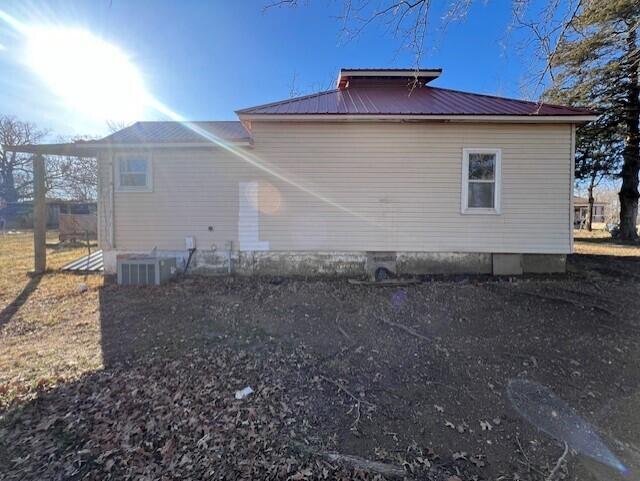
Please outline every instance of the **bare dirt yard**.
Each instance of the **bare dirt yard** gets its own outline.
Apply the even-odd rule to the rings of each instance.
[[[0,237],[0,479],[370,479],[397,478],[439,480],[635,479],[640,465],[640,395],[640,250],[636,247],[621,248],[603,240],[578,239],[566,275],[515,278],[461,277],[423,279],[419,284],[391,287],[351,285],[347,280],[312,280],[186,277],[161,287],[122,288],[101,279],[53,272],[39,278],[29,278],[31,247],[29,235]],[[522,396],[514,408],[514,379],[549,388],[558,400]],[[599,445],[595,434],[635,475],[627,479],[613,469],[588,460],[586,454],[599,454],[605,462],[612,457]],[[53,268],[83,252],[52,246],[49,259]],[[593,427],[593,433],[579,429],[560,398]],[[237,401],[233,394],[248,385],[255,392]],[[564,440],[581,451],[565,450]]]

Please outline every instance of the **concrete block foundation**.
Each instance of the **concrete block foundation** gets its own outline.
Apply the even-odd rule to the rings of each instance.
[[[442,274],[491,274],[492,271],[491,254],[487,253],[431,253],[413,252],[411,253],[399,253],[397,257],[397,269],[399,274],[414,274],[419,275]]]
[[[520,275],[524,273],[563,273],[566,269],[566,255],[560,254],[464,253],[455,252],[447,253],[421,252],[324,252],[226,251],[197,249],[189,267],[190,272],[208,275],[226,275],[230,274],[298,277],[354,277],[371,276],[373,267],[387,263],[394,268],[397,275],[469,274]],[[105,274],[114,274],[116,269],[115,255],[138,252],[109,250],[103,252],[105,270]],[[157,255],[163,257],[176,257],[179,272],[184,269],[188,253],[184,251],[164,251],[158,250]]]
[[[543,274],[554,273],[565,273],[567,256],[563,254],[523,254],[522,266],[525,273]]]
[[[492,270],[493,275],[498,275],[502,276],[507,275],[523,275],[522,254],[493,254],[492,256],[493,272]]]

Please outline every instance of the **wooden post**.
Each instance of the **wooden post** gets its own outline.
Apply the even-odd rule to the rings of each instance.
[[[33,206],[34,222],[34,273],[39,274],[44,273],[46,269],[46,230],[47,216],[45,196],[45,180],[46,170],[44,158],[41,154],[36,154],[33,158],[34,202]]]

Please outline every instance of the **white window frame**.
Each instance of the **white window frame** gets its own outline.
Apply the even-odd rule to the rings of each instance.
[[[115,186],[117,192],[153,192],[153,162],[150,154],[146,153],[122,153],[115,156],[114,168]],[[144,160],[147,162],[146,183],[144,186],[125,186],[121,185],[120,168],[120,162],[123,160],[131,160],[129,159]]]
[[[463,148],[462,171],[461,202],[461,214],[468,214],[500,215],[501,211],[501,164],[502,150],[498,148]],[[494,187],[494,207],[490,208],[468,207],[469,173],[469,158],[470,154],[495,154]]]

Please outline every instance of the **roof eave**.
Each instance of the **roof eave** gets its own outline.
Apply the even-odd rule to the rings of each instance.
[[[210,142],[182,142],[178,143],[162,142],[151,143],[147,142],[132,143],[134,142],[122,143],[103,143],[97,142],[89,144],[31,144],[16,146],[2,146],[5,151],[21,153],[81,157],[95,157],[101,152],[113,150],[154,149],[169,148],[173,149],[178,148],[219,148],[225,146],[220,144],[227,144],[236,147],[252,147],[253,143],[251,139],[239,141],[222,141],[218,144]]]
[[[442,72],[442,68],[430,69],[354,69],[344,68],[340,70],[336,83],[336,88],[341,89],[345,88],[351,79],[359,79],[373,78],[384,79],[419,79],[426,80],[427,83],[441,76]]]
[[[28,144],[15,146],[7,145],[2,145],[3,150],[9,152],[48,155],[75,156],[80,157],[92,157],[96,155],[98,149],[95,142],[85,142],[81,143],[71,143],[49,144]]]
[[[100,150],[111,150],[116,149],[120,150],[124,149],[147,148],[215,148],[227,145],[240,146],[252,146],[253,142],[252,139],[240,140],[227,140],[221,139],[217,142],[210,141],[196,142],[137,142],[115,143],[108,143],[100,144]]]
[[[273,114],[237,113],[243,122],[248,121],[375,121],[383,122],[420,121],[467,122],[508,123],[566,123],[577,124],[586,123],[597,120],[598,116],[589,114],[563,115],[485,115],[449,114],[445,115],[405,114],[288,114]]]

